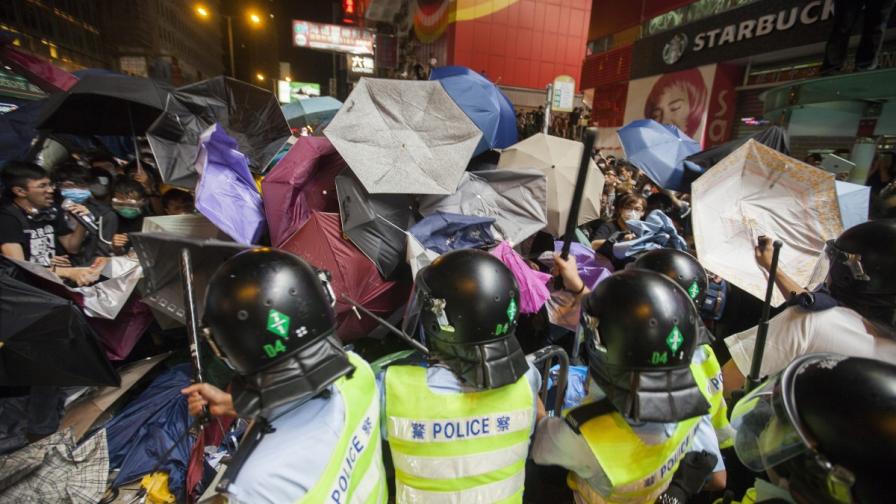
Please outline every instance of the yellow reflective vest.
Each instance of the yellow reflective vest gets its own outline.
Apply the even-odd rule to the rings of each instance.
[[[436,393],[428,387],[425,367],[397,365],[388,368],[385,375],[386,415],[389,442],[396,473],[396,502],[401,503],[522,503],[525,474],[525,465],[533,422],[535,398],[527,377],[523,376],[517,382],[496,389],[472,392]]]
[[[695,352],[703,352],[705,358],[700,363],[695,363],[693,359],[690,367],[697,383],[701,385],[700,389],[710,406],[710,418],[718,440],[720,448],[728,448],[733,446],[735,432],[728,419],[727,405],[723,395],[723,381],[721,367],[710,345],[700,345]]]

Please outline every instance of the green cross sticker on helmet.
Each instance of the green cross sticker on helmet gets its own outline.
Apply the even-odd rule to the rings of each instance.
[[[514,298],[511,298],[510,302],[507,308],[508,321],[511,322],[513,321],[517,313],[518,309],[517,304]]]
[[[696,299],[696,298],[700,292],[700,291],[699,287],[695,279],[692,283],[688,288],[687,291],[690,296],[691,299]]]
[[[283,338],[287,338],[290,324],[290,317],[274,309],[270,309],[268,316],[267,325],[267,330]]]
[[[684,342],[684,338],[676,324],[668,335],[666,339],[666,343],[670,350],[674,353],[682,346]]]

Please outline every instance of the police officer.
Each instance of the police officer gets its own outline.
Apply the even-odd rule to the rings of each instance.
[[[375,378],[368,364],[352,352],[346,352],[335,334],[334,300],[325,274],[316,271],[301,259],[283,251],[261,248],[239,253],[224,263],[211,278],[207,291],[205,317],[210,345],[236,373],[230,395],[207,384],[197,384],[183,390],[188,395],[191,413],[196,414],[207,405],[211,414],[230,414],[254,420],[217,488],[232,502],[259,503],[308,502],[384,502],[388,490],[381,456],[380,403]]]
[[[538,425],[532,453],[535,463],[546,465],[559,465],[571,470],[568,481],[579,502],[610,502],[653,503],[667,488],[683,456],[688,452],[707,451],[719,459],[718,442],[710,421],[711,407],[703,391],[707,388],[706,377],[691,372],[691,361],[696,347],[697,313],[687,293],[666,277],[654,272],[637,269],[615,273],[598,284],[582,303],[582,327],[584,331],[590,378],[588,393],[582,405],[567,412],[565,418],[545,417]]]
[[[536,419],[540,376],[528,362],[515,336],[520,302],[519,291],[511,271],[497,258],[479,250],[459,250],[445,254],[417,273],[414,295],[404,324],[419,331],[429,348],[429,358],[388,366],[383,375],[384,426],[395,468],[396,502],[522,502],[528,446]]]
[[[754,472],[768,472],[772,483],[757,479],[756,486],[748,491],[741,502],[745,504],[776,501],[819,504],[850,503],[864,504],[896,502],[896,491],[891,477],[896,463],[896,366],[877,360],[831,354],[809,354],[799,358],[741,400],[733,410],[732,420],[737,427],[735,448],[741,461]]]
[[[770,320],[760,376],[766,376],[780,371],[796,358],[809,353],[828,352],[851,356],[874,358],[896,364],[896,219],[882,219],[859,224],[845,231],[835,240],[828,243],[825,250],[830,265],[826,283],[816,292],[806,292],[779,269],[777,273],[779,287],[792,304]],[[732,358],[723,368],[726,391],[741,388],[751,364],[757,328],[727,337],[725,341]],[[771,259],[770,240],[766,240],[757,250],[757,259],[763,267],[767,267]]]

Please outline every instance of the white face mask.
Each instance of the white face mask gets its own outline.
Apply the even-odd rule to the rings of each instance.
[[[623,210],[621,215],[624,221],[636,220],[640,220],[642,213],[636,210],[632,210]]]

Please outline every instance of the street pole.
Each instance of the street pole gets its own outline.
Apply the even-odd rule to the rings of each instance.
[[[553,92],[553,84],[548,84],[546,88],[546,104],[544,114],[543,134],[547,135],[549,134],[549,127],[551,120],[551,115]]]
[[[233,41],[232,18],[230,15],[225,16],[227,22],[228,42],[229,53],[230,69],[230,76],[236,79],[235,71],[234,54]]]

